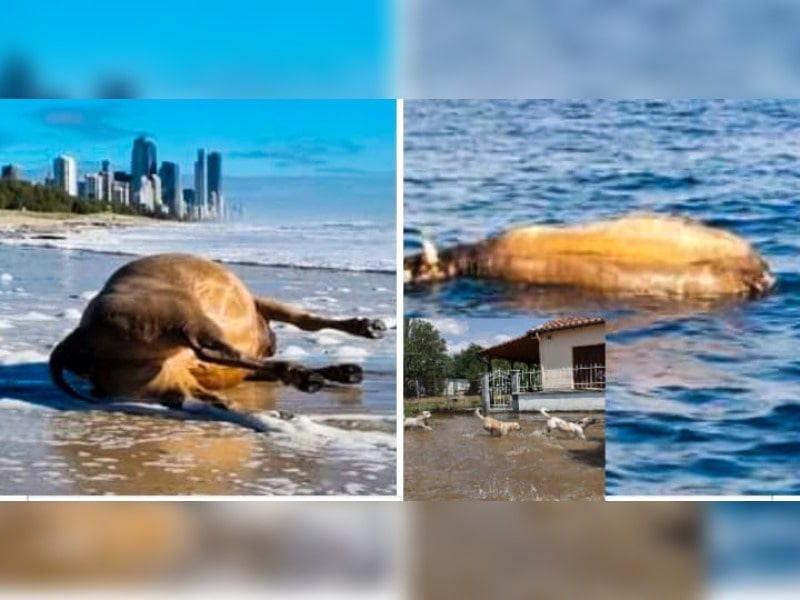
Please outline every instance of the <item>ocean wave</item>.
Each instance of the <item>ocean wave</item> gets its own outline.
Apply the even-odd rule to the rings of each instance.
[[[246,266],[255,266],[282,269],[311,270],[333,272],[350,272],[391,275],[395,275],[395,260],[379,259],[365,263],[347,260],[335,261],[330,260],[321,262],[317,260],[298,258],[293,260],[277,261],[267,258],[246,258],[213,251],[203,253],[211,259],[226,264]],[[0,244],[46,248],[60,250],[77,250],[89,253],[137,257],[168,251],[166,248],[153,250],[143,248],[139,249],[121,250],[117,247],[102,248],[83,245],[73,237],[62,240],[40,240],[33,238],[0,238]],[[174,248],[169,251],[183,251],[189,253],[195,253],[192,248]],[[196,242],[195,247],[202,246],[202,242]]]

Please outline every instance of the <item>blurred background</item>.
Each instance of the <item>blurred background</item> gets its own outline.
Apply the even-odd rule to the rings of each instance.
[[[800,5],[792,0],[475,0],[301,0],[287,4],[232,0],[225,3],[143,0],[119,10],[100,0],[74,0],[68,3],[34,0],[5,4],[0,22],[0,98],[258,98],[378,98],[555,98],[796,97],[800,82]]]
[[[715,600],[736,600],[748,598],[785,599],[800,597],[800,502],[729,502],[711,504],[707,520],[709,565],[708,569],[709,597]]]
[[[33,502],[0,504],[0,594],[35,592],[50,595],[83,592],[141,592],[170,593],[178,589],[200,595],[233,596],[268,593],[280,597],[300,594],[304,596],[387,598],[403,597],[400,565],[403,523],[400,504],[351,502],[347,503],[298,502],[292,503],[232,502],[197,503],[137,502]]]
[[[800,81],[800,4],[789,0],[503,0],[404,0],[404,15],[401,89],[405,98],[642,98],[796,97]]]
[[[456,599],[489,598],[518,599],[682,599],[797,598],[800,590],[800,504],[763,502],[542,502],[536,503],[418,502],[269,502],[12,502],[0,503],[0,596],[19,593],[59,594],[139,592],[208,594],[311,597]]]
[[[0,98],[50,98],[69,97],[92,98],[365,98],[390,97],[394,46],[393,5],[390,0],[299,0],[289,3],[248,0],[213,2],[206,0],[138,0],[134,3],[110,3],[104,0],[72,0],[68,2],[35,1],[4,3],[0,24]]]

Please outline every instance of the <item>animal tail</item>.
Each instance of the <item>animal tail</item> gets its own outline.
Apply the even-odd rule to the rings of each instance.
[[[64,370],[74,371],[76,358],[81,353],[80,344],[82,333],[79,327],[58,344],[51,353],[49,360],[49,370],[52,380],[59,389],[71,397],[81,400],[96,403],[97,399],[82,393],[70,385],[64,377]]]
[[[548,412],[548,409],[544,408],[540,408],[540,413],[546,417],[546,418],[550,418],[550,416]]]
[[[475,415],[479,418],[482,419],[484,418],[482,412],[481,408],[477,408],[475,411]]]

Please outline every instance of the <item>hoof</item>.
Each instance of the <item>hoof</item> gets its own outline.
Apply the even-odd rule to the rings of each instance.
[[[320,390],[323,386],[325,382],[325,378],[320,374],[312,370],[304,368],[293,368],[288,374],[285,382],[302,391],[309,393],[314,393]]]
[[[326,367],[317,370],[324,378],[330,381],[347,384],[357,384],[363,382],[363,370],[359,365],[351,364],[343,364]]]
[[[379,339],[383,338],[387,329],[386,325],[382,320],[374,319],[358,319],[358,335],[372,339]]]

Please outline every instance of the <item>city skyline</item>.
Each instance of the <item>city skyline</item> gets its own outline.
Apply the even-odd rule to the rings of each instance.
[[[182,188],[194,188],[194,166],[198,148],[219,152],[224,158],[225,195],[232,200],[243,200],[249,215],[293,220],[298,206],[308,207],[322,218],[367,216],[373,219],[394,219],[396,154],[395,128],[396,110],[394,101],[144,101],[59,100],[55,101],[7,101],[0,104],[0,164],[16,164],[26,179],[40,181],[50,174],[54,157],[64,154],[76,157],[79,178],[101,169],[102,160],[110,161],[112,170],[131,171],[131,141],[144,133],[156,143],[160,169],[162,160],[179,164]]]
[[[26,177],[18,165],[11,164],[3,165],[2,178],[26,181],[59,189],[71,196],[134,207],[148,214],[167,215],[179,219],[195,220],[228,218],[234,215],[241,216],[241,205],[230,206],[226,204],[223,192],[222,155],[214,150],[208,154],[208,165],[205,150],[201,148],[197,152],[198,159],[194,164],[194,188],[183,188],[180,167],[177,163],[165,160],[159,166],[157,147],[152,139],[144,135],[138,135],[133,141],[131,149],[130,171],[112,169],[111,160],[102,160],[99,169],[77,169],[80,162],[77,157],[63,154],[52,159],[51,168],[42,180]]]

